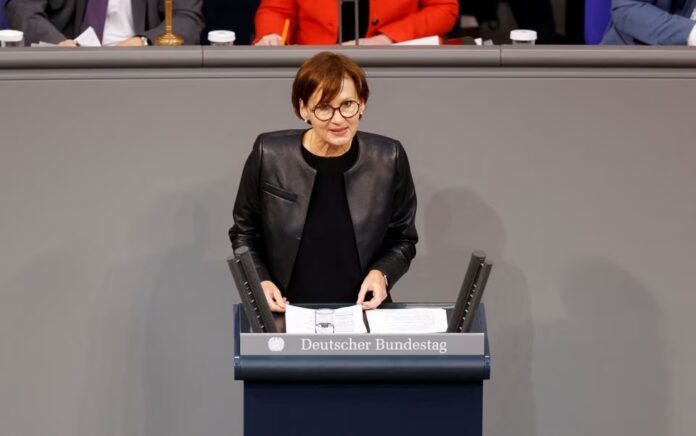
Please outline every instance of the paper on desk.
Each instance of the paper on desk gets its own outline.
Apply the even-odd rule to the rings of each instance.
[[[448,325],[446,311],[441,308],[409,308],[405,309],[378,309],[366,311],[367,318],[371,333],[395,333],[406,334],[429,333],[446,332]]]
[[[361,305],[353,305],[334,310],[334,333],[366,333],[367,330],[363,320]],[[315,333],[315,310],[291,305],[286,305],[285,319],[286,329],[286,333],[312,334]]]
[[[83,32],[77,37],[73,40],[80,46],[85,47],[101,47],[101,43],[94,29],[90,26]]]
[[[431,36],[414,39],[400,42],[393,44],[396,45],[430,45],[428,46],[436,45],[440,45],[439,37],[435,35],[436,36]]]

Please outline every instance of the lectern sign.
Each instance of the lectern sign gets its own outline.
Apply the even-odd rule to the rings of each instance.
[[[240,338],[240,350],[242,355],[442,355],[484,355],[484,333],[454,334],[385,335],[361,334],[316,334],[310,335],[290,334],[241,333]]]

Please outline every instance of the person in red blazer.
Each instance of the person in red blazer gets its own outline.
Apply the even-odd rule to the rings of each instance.
[[[458,18],[458,0],[371,0],[369,4],[369,15],[367,32],[364,38],[360,38],[359,43],[363,45],[389,44],[417,38],[435,35],[443,35],[450,31]],[[256,38],[255,45],[279,45],[286,18],[290,23],[286,44],[325,45],[338,44],[338,0],[262,0],[255,17]]]

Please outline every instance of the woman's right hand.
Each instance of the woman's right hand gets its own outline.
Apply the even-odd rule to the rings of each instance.
[[[267,300],[269,306],[272,311],[277,312],[285,312],[285,305],[289,302],[282,295],[280,291],[276,285],[272,281],[266,280],[261,282],[261,285]]]
[[[255,44],[257,46],[277,46],[281,45],[281,35],[273,33],[274,34],[269,34],[264,36],[258,40]]]

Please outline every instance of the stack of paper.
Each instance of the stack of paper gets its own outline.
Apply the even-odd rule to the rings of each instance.
[[[446,311],[441,308],[409,308],[405,309],[379,309],[368,311],[366,313],[371,333],[389,333],[410,334],[429,333],[446,332],[448,325]]]
[[[440,45],[440,39],[438,35],[431,36],[425,37],[404,41],[393,44],[394,45],[422,46],[424,45],[427,46]]]
[[[379,309],[366,311],[367,318],[371,333],[415,334],[445,332],[448,325],[445,309],[440,308],[410,308],[406,309]],[[363,320],[363,313],[361,305],[354,305],[333,310],[333,327],[334,333],[367,333],[367,329]],[[285,320],[287,333],[306,334],[316,333],[316,310],[286,304]]]
[[[333,323],[334,333],[366,333],[367,329],[363,321],[362,308],[359,304],[334,310]],[[316,323],[316,310],[290,305],[286,305],[285,320],[287,333],[296,333],[307,334],[315,333]]]
[[[78,36],[74,40],[77,45],[83,47],[101,47],[102,45],[97,35],[95,30],[90,26]],[[51,47],[58,45],[41,41],[40,42],[31,44],[32,47]]]

